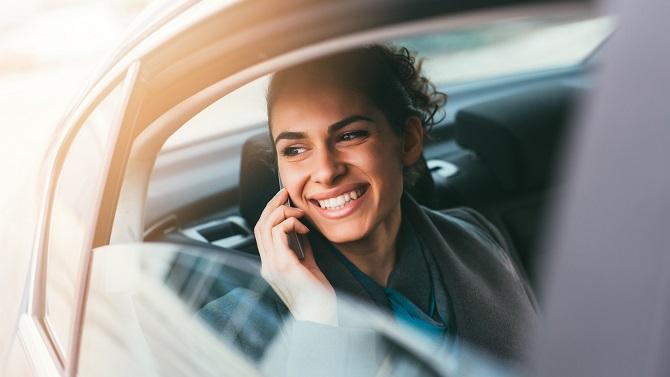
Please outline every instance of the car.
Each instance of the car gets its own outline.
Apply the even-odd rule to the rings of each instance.
[[[22,190],[1,240],[15,264],[5,291],[0,349],[0,370],[7,376],[371,375],[665,375],[668,371],[668,304],[667,197],[670,183],[663,165],[670,131],[661,127],[667,114],[661,90],[668,88],[668,51],[662,44],[646,47],[667,29],[668,5],[647,0],[603,9],[584,1],[340,1],[225,2],[188,0],[151,8],[130,30],[130,38],[116,51],[63,119],[33,181]],[[544,324],[528,338],[529,360],[512,366],[467,343],[457,350],[440,348],[420,333],[353,299],[342,302],[342,314],[372,330],[377,338],[368,355],[335,363],[348,347],[337,343],[329,364],[290,362],[304,350],[288,350],[277,338],[277,328],[292,327],[292,320],[258,327],[251,335],[237,333],[233,324],[216,334],[198,314],[203,305],[240,287],[262,295],[272,290],[260,275],[252,227],[278,184],[273,166],[266,163],[267,130],[264,95],[268,75],[301,62],[362,45],[383,42],[405,45],[426,58],[425,71],[450,98],[441,123],[434,128],[425,149],[426,168],[413,194],[422,204],[437,209],[465,206],[478,210],[500,229],[509,246],[509,255],[522,269],[537,293]],[[269,318],[261,305],[241,305],[232,321]],[[245,349],[234,340],[247,335],[259,348]]]

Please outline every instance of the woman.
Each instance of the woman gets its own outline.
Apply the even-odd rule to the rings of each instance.
[[[313,61],[275,74],[268,89],[267,102],[269,125],[283,187],[267,204],[254,230],[262,265],[261,272],[280,299],[278,314],[287,309],[299,323],[317,326],[347,328],[338,314],[338,292],[348,293],[388,311],[397,319],[436,337],[451,335],[485,349],[503,358],[518,359],[521,349],[520,338],[534,320],[535,314],[532,297],[523,279],[505,251],[503,238],[485,219],[474,211],[463,209],[439,212],[420,207],[406,192],[424,165],[422,151],[424,137],[446,99],[421,73],[420,66],[406,49],[374,45]],[[291,231],[301,235],[305,258],[301,261],[289,247],[288,236]],[[216,302],[203,309],[209,319],[222,315],[221,304]]]

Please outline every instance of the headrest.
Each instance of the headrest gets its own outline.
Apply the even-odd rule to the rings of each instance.
[[[276,193],[279,189],[275,155],[269,134],[264,132],[248,139],[243,145],[240,165],[239,204],[240,213],[250,227],[255,226],[266,204]],[[409,190],[410,194],[420,203],[427,206],[434,207],[435,199],[434,182],[426,163],[425,159],[421,158],[420,174],[413,188]]]
[[[239,209],[242,216],[246,220],[248,225],[253,228],[258,220],[267,202],[276,194],[279,189],[278,178],[274,154],[269,134],[264,132],[254,136],[245,141],[242,150],[240,166],[239,195]]]
[[[456,115],[455,137],[458,144],[475,152],[482,161],[491,169],[505,191],[513,192],[533,190],[546,187],[550,180],[556,155],[560,151],[561,143],[568,122],[572,113],[574,100],[577,94],[577,89],[561,85],[542,85],[519,93],[488,101],[461,109]]]

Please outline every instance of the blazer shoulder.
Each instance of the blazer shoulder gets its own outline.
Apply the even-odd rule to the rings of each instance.
[[[494,253],[506,268],[514,274],[516,280],[522,287],[529,299],[535,312],[538,312],[539,308],[535,295],[523,271],[514,260],[511,255],[511,249],[506,239],[498,229],[483,215],[474,209],[466,207],[459,207],[440,211],[428,210],[433,213],[433,221],[445,221],[458,223],[479,235],[479,239],[485,239],[488,243],[498,247],[489,248],[489,250],[500,250]]]
[[[484,216],[474,209],[466,207],[457,207],[439,211],[423,208],[436,226],[455,226],[463,230],[495,244],[504,250],[508,250],[507,242],[497,228]]]

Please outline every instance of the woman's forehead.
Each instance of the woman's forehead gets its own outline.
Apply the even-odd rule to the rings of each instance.
[[[273,134],[288,128],[308,128],[312,129],[326,127],[347,117],[354,116],[363,116],[375,120],[379,118],[380,112],[362,93],[339,85],[326,85],[320,83],[316,85],[301,85],[282,92],[271,110],[271,125]]]

